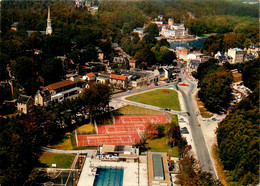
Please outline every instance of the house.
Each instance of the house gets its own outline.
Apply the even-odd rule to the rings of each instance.
[[[51,84],[45,87],[41,87],[42,90],[47,90],[50,92],[51,96],[51,101],[62,101],[65,99],[71,99],[77,97],[81,93],[82,89],[79,87],[77,87],[77,83],[73,81],[69,80],[63,80],[63,81]]]
[[[95,81],[96,77],[97,76],[93,73],[91,72],[89,73],[88,73],[81,78],[84,80],[91,81]]]
[[[105,84],[109,84],[110,80],[110,75],[108,74],[104,74],[98,73],[98,76],[96,78],[96,82],[98,83]]]
[[[114,57],[113,60],[114,63],[124,64],[126,61],[123,57]]]
[[[176,47],[176,55],[177,59],[182,60],[180,59],[184,60],[187,60],[188,50],[186,48],[182,47]]]
[[[214,58],[218,60],[220,63],[224,63],[227,62],[227,58],[226,57],[223,53],[223,52],[218,51],[217,54],[214,55]]]
[[[31,96],[23,95],[19,95],[18,99],[17,100],[17,110],[18,110],[24,113],[25,114],[30,113],[33,109],[34,101],[32,97]]]
[[[79,77],[78,73],[69,73],[71,74],[66,74],[66,79],[69,80],[73,81],[77,83],[79,79]]]
[[[51,102],[51,95],[49,91],[47,90],[38,90],[35,96],[35,103],[34,103],[35,105],[46,106]]]
[[[193,71],[197,71],[198,68],[201,62],[198,60],[192,60],[189,62],[190,70]]]
[[[95,47],[96,50],[98,54],[98,57],[99,61],[103,62],[104,58],[104,54],[102,50],[98,47]]]
[[[129,60],[129,66],[132,68],[136,68],[136,60]]]
[[[244,62],[245,61],[246,51],[243,50],[239,48],[230,48],[232,49],[228,49],[228,56],[232,57],[231,61],[230,62],[231,64],[240,63]]]
[[[134,75],[130,78],[131,84],[131,86],[137,88],[135,87],[140,87],[146,85],[147,85],[148,79],[146,76],[138,76]]]
[[[11,29],[15,31],[17,31],[17,27],[19,23],[20,22],[15,22],[11,25]]]
[[[160,80],[162,80],[166,78],[166,79],[169,78],[165,76],[168,74],[165,74],[165,70],[163,68],[159,68],[159,69],[154,70],[154,76],[155,76]]]
[[[115,86],[116,87],[120,88],[124,88],[124,89],[128,87],[128,81],[127,77],[123,75],[111,74],[110,75],[110,84]]]

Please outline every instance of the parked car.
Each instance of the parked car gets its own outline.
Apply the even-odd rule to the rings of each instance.
[[[212,118],[213,122],[214,121],[218,120],[216,118]]]
[[[171,111],[171,109],[167,108],[163,109],[166,111]]]
[[[188,149],[192,149],[192,146],[190,145],[188,145]]]
[[[186,127],[182,127],[184,128],[181,128],[180,132],[183,134],[189,134],[188,129]]]

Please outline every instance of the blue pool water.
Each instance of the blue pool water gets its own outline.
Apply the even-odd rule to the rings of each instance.
[[[122,168],[117,168],[103,167],[99,167],[98,169],[97,167],[96,178],[95,176],[94,186],[122,186],[123,184],[123,179],[124,169]]]

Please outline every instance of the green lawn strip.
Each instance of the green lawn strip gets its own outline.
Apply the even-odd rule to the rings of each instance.
[[[163,112],[155,110],[145,108],[131,105],[129,105],[124,107],[123,107],[117,110],[113,111],[113,115],[159,115],[163,114]]]
[[[167,136],[165,136],[161,138],[155,138],[148,141],[148,145],[150,149],[150,151],[155,152],[167,152],[167,154],[170,149],[172,150],[171,152],[171,156],[174,157],[179,157],[179,151],[177,146],[176,146],[172,148],[171,148],[166,144],[167,140]]]
[[[140,94],[132,96],[125,98],[128,100],[142,103],[159,107],[166,108],[171,108],[169,109],[180,111],[180,106],[178,98],[178,94],[176,91],[169,89],[155,89],[157,90],[150,91]],[[162,91],[164,90],[168,90],[169,92],[170,93],[164,92]]]
[[[67,150],[71,150],[73,149],[72,138],[74,135],[74,133],[67,132],[62,138],[62,139],[57,142],[57,144],[50,146],[48,147],[52,148],[57,149]]]
[[[96,133],[95,128],[93,124],[89,123],[90,124],[86,124],[81,126],[77,128],[77,133],[80,134],[95,134]]]
[[[76,155],[66,154],[61,154],[45,152],[40,156],[39,161],[41,162],[41,166],[46,167],[52,167],[52,164],[56,164],[56,167],[59,168],[71,168],[71,166],[74,160],[75,156]]]

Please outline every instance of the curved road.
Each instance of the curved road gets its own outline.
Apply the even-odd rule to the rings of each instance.
[[[197,117],[197,113],[198,108],[197,107],[194,103],[193,91],[195,91],[195,86],[191,81],[187,79],[184,76],[182,77],[186,79],[183,79],[185,83],[189,84],[189,86],[178,86],[179,91],[182,93],[185,105],[186,111],[190,113],[189,119],[190,127],[192,131],[191,131],[195,146],[197,152],[198,158],[201,163],[202,167],[205,171],[211,172],[213,174],[214,178],[218,178],[217,177],[207,146]]]

